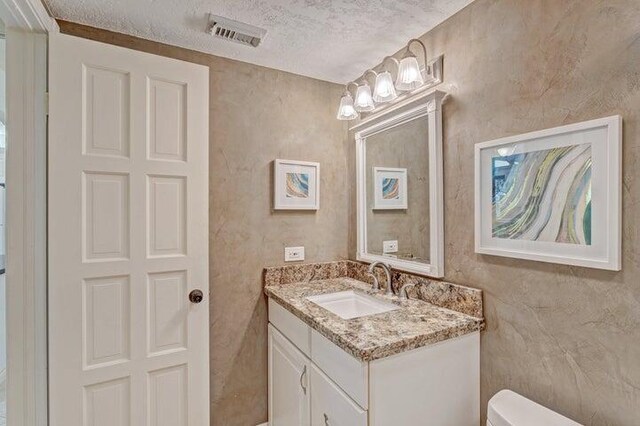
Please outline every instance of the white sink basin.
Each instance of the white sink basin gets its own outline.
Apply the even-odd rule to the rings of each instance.
[[[351,290],[339,292],[307,297],[308,300],[337,315],[344,319],[349,319],[387,312],[399,309],[397,305],[377,299],[364,293]]]

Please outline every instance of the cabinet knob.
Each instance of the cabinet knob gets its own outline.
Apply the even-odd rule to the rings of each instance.
[[[198,289],[195,289],[190,292],[188,298],[189,296],[189,301],[195,304],[202,302],[204,295],[202,291]]]

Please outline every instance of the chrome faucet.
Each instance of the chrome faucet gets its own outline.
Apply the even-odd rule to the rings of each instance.
[[[373,282],[372,289],[376,290],[380,289],[380,285],[379,281],[376,276],[373,272],[376,267],[379,266],[384,270],[387,279],[387,283],[386,294],[389,295],[394,295],[392,284],[391,273],[391,268],[386,264],[377,260],[376,262],[371,263],[368,270],[368,274],[373,277]]]
[[[414,287],[417,285],[413,283],[406,283],[402,285],[402,286],[399,290],[399,298],[404,300],[409,299],[408,294],[408,288]]]

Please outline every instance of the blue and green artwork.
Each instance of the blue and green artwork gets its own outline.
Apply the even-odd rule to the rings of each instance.
[[[492,236],[498,238],[553,242],[583,245],[591,245],[592,226],[591,205],[591,179],[592,157],[590,144],[581,144],[503,156],[492,157]]]
[[[309,173],[286,173],[286,198],[309,198]]]
[[[399,178],[383,178],[382,185],[382,193],[383,199],[399,199],[400,197]]]

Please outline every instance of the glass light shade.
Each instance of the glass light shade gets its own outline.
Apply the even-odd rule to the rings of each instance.
[[[355,109],[353,103],[353,98],[349,93],[345,93],[341,98],[339,107],[337,115],[337,120],[352,120],[358,117],[358,114]]]
[[[411,55],[412,56],[406,56],[402,58],[399,64],[398,74],[396,82],[396,89],[404,91],[408,91],[416,89],[424,84],[424,80],[416,57]]]
[[[375,107],[371,92],[370,86],[366,83],[358,87],[355,98],[355,110],[359,112],[367,112],[372,111]]]
[[[391,74],[387,70],[377,75],[374,89],[373,100],[376,102],[381,103],[388,102],[394,100],[398,96],[396,92]]]

